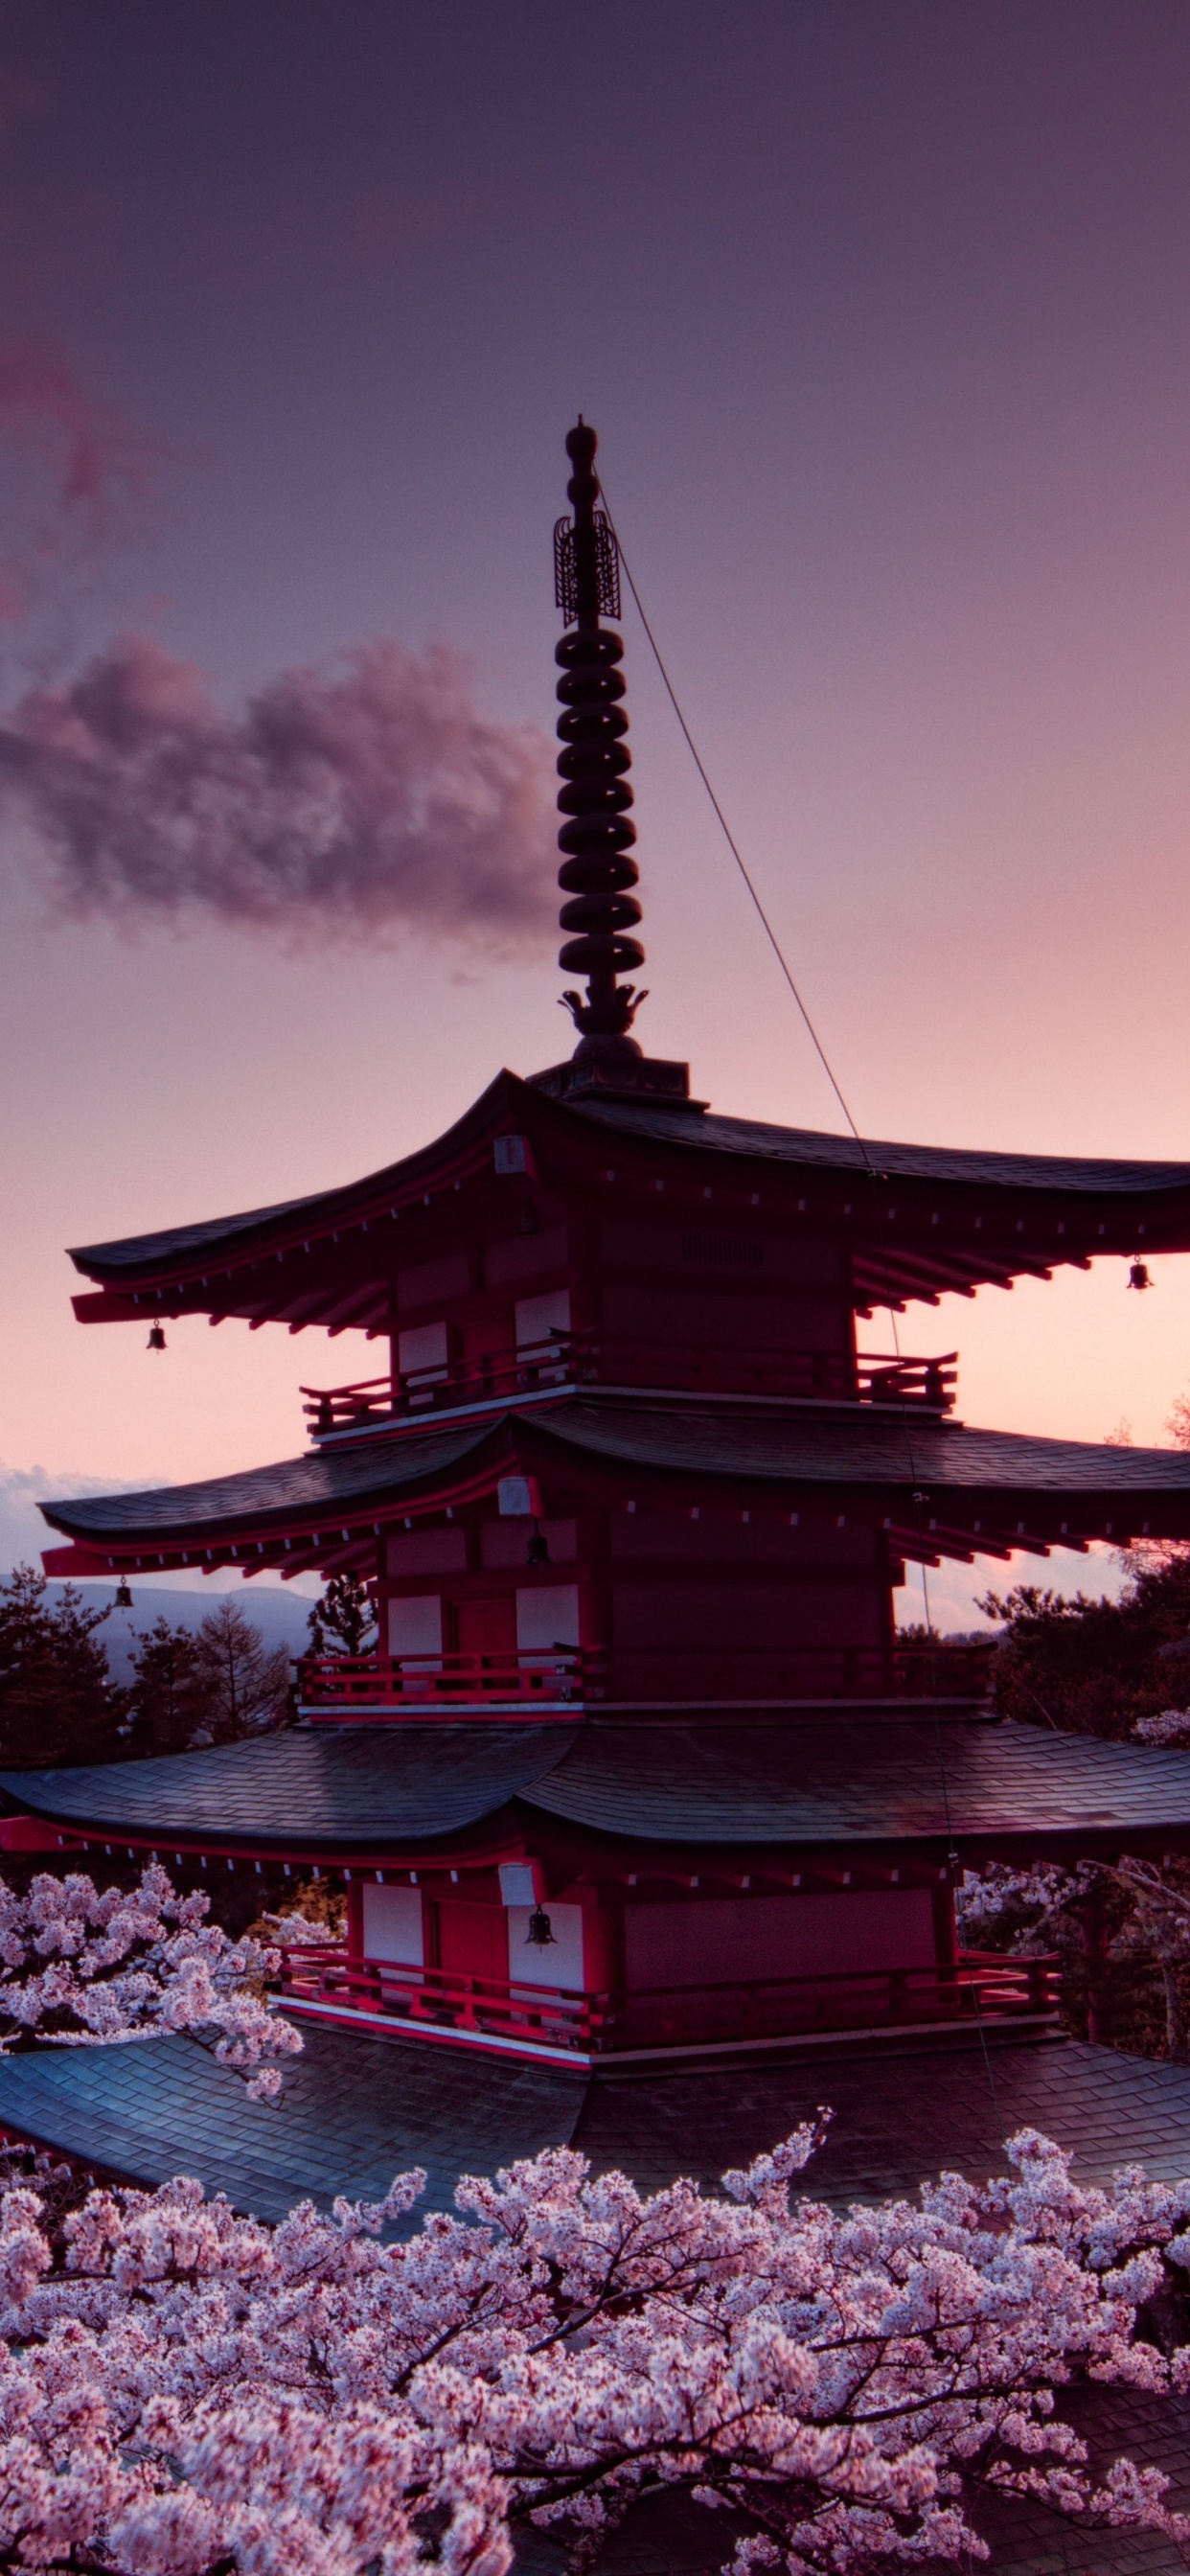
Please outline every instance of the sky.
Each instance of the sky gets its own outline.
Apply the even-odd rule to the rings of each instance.
[[[65,1246],[318,1190],[392,1159],[447,1125],[504,1062],[525,1073],[566,1053],[552,923],[553,520],[564,505],[563,433],[580,409],[597,426],[607,496],[686,715],[856,1120],[867,1133],[971,1146],[1190,1158],[1190,511],[1190,17],[1181,1],[605,0],[595,20],[530,0],[113,0],[0,0],[0,1320],[5,1356],[0,1433],[14,1546],[31,1544],[33,1493],[179,1480],[289,1454],[301,1444],[298,1384],[366,1373],[375,1347],[186,1321],[151,1358],[138,1328],[77,1328]],[[650,998],[637,1032],[724,1112],[836,1128],[841,1116],[734,870],[636,624],[625,625]],[[959,1348],[964,1419],[1094,1440],[1122,1422],[1152,1442],[1190,1379],[1190,1264],[1162,1261],[1152,1296],[1125,1295],[1122,1263],[908,1315],[908,1350]]]

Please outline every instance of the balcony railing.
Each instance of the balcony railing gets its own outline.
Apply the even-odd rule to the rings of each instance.
[[[446,1653],[393,1657],[359,1657],[303,1658],[298,1667],[300,1704],[328,1715],[356,1716],[429,1706],[446,1715],[458,1704],[517,1703],[531,1717],[542,1704],[576,1703],[605,1694],[606,1660],[599,1652],[575,1647],[505,1653]]]
[[[792,1399],[909,1405],[937,1412],[953,1406],[957,1382],[957,1353],[930,1358],[861,1354],[853,1367],[844,1354],[741,1355],[559,1335],[541,1346],[469,1365],[455,1363],[357,1382],[327,1390],[302,1387],[305,1411],[314,1439],[391,1424],[576,1382],[672,1390],[687,1393],[722,1393]]]
[[[298,1668],[300,1705],[313,1717],[357,1719],[484,1709],[494,1704],[533,1716],[541,1708],[603,1701],[727,1705],[883,1701],[972,1703],[986,1697],[993,1644],[984,1646],[912,1645],[894,1648],[811,1648],[773,1652],[710,1653],[626,1649],[611,1655],[599,1648],[560,1648],[509,1653],[303,1658]]]
[[[464,1975],[312,1947],[287,1950],[280,1982],[284,1998],[308,2008],[354,2013],[466,2037],[480,2034],[524,2047],[564,2048],[595,2055],[872,2029],[1009,2020],[1055,2013],[1061,1964],[1052,1955],[1021,1960],[977,1952],[963,1953],[954,1967],[882,1967],[827,1975],[769,1978],[702,1986],[587,1993],[535,1983]]]

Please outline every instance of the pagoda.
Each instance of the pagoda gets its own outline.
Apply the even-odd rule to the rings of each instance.
[[[917,1305],[1116,1254],[1142,1285],[1151,1254],[1190,1251],[1190,1165],[1063,1159],[885,1143],[731,1118],[692,1096],[687,1065],[648,1056],[635,1033],[642,963],[616,539],[600,503],[594,432],[581,421],[568,437],[570,510],[555,530],[563,966],[578,1041],[570,1059],[525,1079],[505,1070],[445,1136],[379,1172],[313,1197],[77,1250],[79,1321],[150,1328],[189,1313],[377,1341],[381,1372],[305,1391],[309,1445],[281,1463],[167,1490],[47,1502],[50,1574],[128,1579],[186,1568],[281,1576],[358,1569],[376,1606],[377,1650],[300,1665],[297,1724],[261,1739],[164,1758],[5,1776],[28,1833],[63,1852],[159,1857],[190,1884],[228,1870],[337,1875],[350,1895],[345,1943],[289,1954],[286,2003],[316,2036],[337,2030],[340,2092],[374,2082],[377,2036],[400,2042],[406,2095],[448,2058],[482,2088],[508,2060],[575,2077],[801,2061],[824,2047],[859,2067],[878,2049],[1030,2045],[1056,2031],[1050,1967],[960,1951],[953,1907],[957,1874],[993,1861],[1190,1850],[1190,1757],[996,1722],[979,1650],[901,1641],[894,1606],[908,1567],[1190,1535],[1190,1455],[974,1429],[956,1417],[956,1354],[905,1355],[892,1319]],[[37,2060],[0,2067],[0,2117],[65,2143],[96,2116],[96,2064],[62,2066],[53,2112],[30,2110]],[[162,2055],[140,2050],[118,2080],[153,2090]],[[168,2114],[159,2122],[163,2171],[186,2149]]]

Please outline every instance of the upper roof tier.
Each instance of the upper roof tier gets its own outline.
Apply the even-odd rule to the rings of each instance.
[[[688,1102],[551,1093],[549,1075],[525,1081],[505,1070],[447,1133],[428,1146],[347,1186],[194,1224],[74,1249],[71,1258],[100,1291],[74,1299],[82,1321],[115,1321],[193,1312],[378,1333],[390,1330],[397,1275],[465,1241],[509,1232],[530,1202],[540,1215],[582,1209],[629,1217],[666,1193],[666,1215],[751,1233],[829,1237],[846,1245],[858,1311],[1038,1276],[1112,1252],[1124,1256],[1190,1249],[1190,1164],[1010,1154],[890,1143],[719,1116]]]

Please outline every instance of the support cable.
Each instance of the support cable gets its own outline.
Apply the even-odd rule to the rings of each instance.
[[[625,578],[673,712],[736,867],[863,1162],[872,1193],[878,1243],[883,1257],[887,1247],[880,1205],[878,1173],[754,881],[727,820],[688,723],[640,595],[600,475],[600,497]],[[958,1867],[938,1699],[937,1656],[931,1651],[929,1660],[935,1746],[950,1865]],[[1000,2104],[976,1981],[971,1989],[985,2071],[995,2119],[1001,2124]],[[924,1544],[923,1505],[907,1401],[901,1407],[908,1468],[918,1517],[918,1535]],[[887,1308],[896,1358],[901,1359],[901,1345],[889,1264],[883,1260]],[[924,1556],[920,1561],[927,1642],[933,1637],[927,1570]]]

